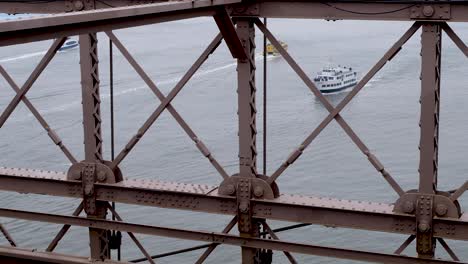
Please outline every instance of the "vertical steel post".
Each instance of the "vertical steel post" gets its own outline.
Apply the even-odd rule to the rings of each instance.
[[[256,139],[256,104],[255,97],[256,93],[255,80],[255,34],[254,23],[252,19],[244,18],[240,18],[237,22],[237,33],[248,58],[245,60],[238,59],[238,64],[237,68],[238,76],[238,97],[239,147],[239,168],[241,180],[239,182],[237,188],[238,208],[238,226],[241,236],[246,237],[255,237],[259,236],[258,222],[253,221],[250,205],[251,191],[252,188],[250,179],[257,177],[256,158],[257,158]],[[252,264],[256,262],[257,249],[242,247],[242,264]]]
[[[420,131],[420,158],[419,173],[420,177],[419,186],[419,190],[420,194],[417,201],[416,217],[417,219],[417,251],[419,256],[425,258],[433,258],[436,244],[433,234],[432,222],[433,214],[433,198],[432,194],[436,194],[437,184],[438,152],[439,118],[440,75],[441,57],[441,26],[436,23],[426,23],[422,25],[421,46],[421,96],[420,100],[421,104]]]
[[[98,68],[99,63],[97,50],[98,42],[96,33],[80,35],[80,61],[81,73],[82,95],[84,136],[85,158],[86,166],[82,173],[83,186],[84,190],[88,186],[89,189],[84,191],[85,195],[84,208],[89,218],[99,218],[106,219],[107,209],[105,203],[99,202],[92,198],[93,194],[93,187],[96,177],[96,173],[93,164],[102,162],[102,144],[101,125],[99,84],[100,84]],[[110,255],[108,244],[108,240],[107,231],[100,229],[89,228],[91,255],[91,259],[108,259]]]

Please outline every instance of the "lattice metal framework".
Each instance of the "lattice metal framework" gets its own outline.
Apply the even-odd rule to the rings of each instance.
[[[110,259],[110,249],[115,249],[115,231],[127,232],[145,257],[139,260],[154,263],[153,259],[195,250],[206,249],[194,263],[203,263],[220,243],[242,247],[242,263],[271,263],[271,250],[283,252],[291,263],[297,263],[292,252],[354,260],[388,263],[461,263],[444,239],[468,241],[468,214],[463,214],[457,201],[468,187],[468,181],[453,192],[439,190],[437,186],[441,51],[443,31],[468,58],[468,48],[446,22],[468,22],[468,2],[394,1],[242,1],[237,0],[151,1],[118,0],[114,1],[60,0],[33,5],[31,1],[16,1],[0,2],[0,11],[7,13],[49,13],[53,15],[21,20],[0,22],[0,47],[48,39],[56,39],[24,84],[20,87],[0,64],[0,73],[17,94],[0,115],[0,128],[19,104],[23,102],[72,164],[68,172],[54,172],[31,169],[2,167],[0,171],[0,189],[5,191],[42,194],[83,199],[71,216],[60,215],[0,208],[0,216],[65,225],[43,252],[20,248],[4,226],[0,224],[0,229],[10,245],[0,247],[1,262],[27,263],[32,260],[41,263],[124,263]],[[387,170],[340,114],[346,106],[419,29],[421,33],[421,91],[419,188],[404,191]],[[389,49],[337,106],[333,106],[259,18],[284,18],[343,19],[413,21],[412,25]],[[255,33],[256,27],[269,40],[304,83],[330,113],[271,175],[260,175],[256,163],[257,159]],[[387,204],[287,194],[280,194],[276,181],[334,119],[400,198]],[[172,101],[224,39],[238,64],[239,172],[230,176],[206,146],[172,105]],[[165,96],[112,31],[118,29],[202,16],[212,16],[220,32],[170,92]],[[159,100],[160,104],[112,161],[103,160],[99,83],[99,60],[96,32],[104,32]],[[200,151],[221,175],[222,181],[219,186],[173,183],[151,180],[142,181],[123,178],[119,166],[165,109],[169,112]],[[69,36],[80,34],[80,53],[85,161],[78,161],[25,95]],[[312,224],[409,235],[407,240],[392,254],[291,242],[279,239],[277,233]],[[228,215],[234,217],[221,232],[201,231],[135,224],[124,221],[110,202]],[[90,258],[63,255],[52,252],[72,225],[89,228]],[[136,237],[136,233],[208,242],[199,246],[151,256]],[[268,220],[284,220],[300,224],[274,230],[268,224]],[[437,242],[445,249],[452,259],[439,260],[434,258]],[[415,238],[418,257],[400,255]],[[237,225],[240,235],[227,234]],[[84,210],[88,217],[78,216]],[[115,220],[109,220],[108,211]]]

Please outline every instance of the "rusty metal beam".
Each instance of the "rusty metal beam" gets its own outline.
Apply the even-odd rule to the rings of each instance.
[[[250,5],[257,5],[258,9],[258,14],[260,17],[277,18],[294,18],[336,20],[376,20],[399,21],[416,21],[414,20],[461,22],[468,22],[468,7],[465,3],[453,4],[446,2],[441,5],[439,3],[432,3],[420,1],[407,1],[407,3],[402,3],[402,1],[390,1],[377,3],[369,1],[281,1],[259,1]],[[435,11],[432,15],[424,15],[421,11],[424,6],[431,6]]]
[[[14,247],[17,247],[17,245],[15,241],[13,239],[9,233],[1,223],[0,225],[0,231],[8,242],[9,242],[10,245]]]
[[[154,4],[143,5],[88,11],[84,11],[50,16],[25,19],[14,21],[4,21],[0,22],[0,46],[17,44],[82,34],[113,30],[144,25],[197,17],[206,16],[212,16],[216,14],[215,6],[238,2],[238,0],[198,0],[196,1],[173,1]]]
[[[60,264],[117,264],[130,264],[127,262],[119,262],[110,260],[102,261],[91,260],[86,257],[77,256],[61,254],[49,252],[40,252],[33,249],[27,249],[10,247],[0,246],[0,262],[6,264],[28,264],[32,263],[39,264],[53,264],[51,263]]]
[[[216,248],[217,246],[222,245],[219,243],[214,243],[209,246],[197,260],[195,263],[196,264],[202,264],[208,257]],[[235,216],[228,224],[223,230],[222,233],[226,234],[230,232],[233,227],[237,224],[237,216]]]
[[[247,55],[245,51],[234,26],[233,22],[230,17],[225,8],[219,8],[215,16],[213,16],[216,23],[225,40],[228,47],[233,57],[242,60],[247,60]]]
[[[138,233],[150,235],[216,243],[260,249],[264,248],[274,250],[287,251],[313,255],[372,262],[391,263],[423,263],[427,264],[450,263],[462,263],[448,260],[422,259],[412,257],[399,255],[379,253],[341,248],[327,247],[310,244],[304,244],[282,241],[243,237],[221,233],[189,230],[145,225],[119,222],[99,219],[94,219],[70,216],[66,216],[7,209],[0,209],[0,216],[4,217],[60,224],[69,224],[77,226],[88,227]]]
[[[92,218],[105,219],[107,212],[106,203],[100,202],[95,200],[95,195],[93,186],[96,181],[96,177],[95,164],[103,162],[102,150],[103,138],[102,140],[100,105],[101,102],[100,93],[99,60],[98,55],[98,39],[96,33],[79,35],[80,45],[80,61],[82,94],[83,118],[84,146],[84,150],[86,166],[81,173],[83,199],[84,209],[88,217]],[[110,252],[109,243],[106,230],[89,228],[89,237],[91,254],[91,258],[97,260],[102,260],[110,258]]]
[[[53,43],[48,50],[39,63],[35,68],[24,84],[21,88],[16,94],[16,95],[3,112],[0,117],[0,128],[1,128],[15,109],[22,99],[30,89],[34,83],[50,62],[58,50],[63,44],[65,42],[65,38],[57,38]]]
[[[255,19],[255,23],[258,27],[283,57],[295,72],[327,110],[330,114],[329,117],[333,116],[337,122],[359,149],[368,159],[369,161],[399,195],[403,195],[403,190],[384,167],[383,165],[358,136],[342,117],[336,109],[320,91],[313,82],[273,35],[258,18]],[[319,133],[323,128],[319,126],[288,158],[271,176],[268,180],[270,184],[274,182],[288,166],[294,163],[302,154],[304,150],[313,140],[315,132]],[[412,29],[415,30],[413,25],[404,35],[400,40],[401,46],[412,34]],[[351,100],[352,96],[348,99]]]
[[[71,226],[69,225],[64,225],[57,234],[51,242],[46,249],[47,252],[51,252],[55,249],[59,242],[65,235],[67,233]],[[72,214],[74,216],[79,216],[80,214],[83,210],[83,203],[82,201]]]
[[[441,25],[443,29],[449,37],[463,53],[467,58],[468,56],[468,48],[466,44],[461,39],[453,30],[447,23],[444,23]]]
[[[128,232],[129,237],[132,239],[135,244],[145,256],[147,260],[150,264],[155,264],[155,263],[151,257],[141,243],[132,232]],[[107,204],[107,206],[108,208],[118,221],[122,222],[123,220],[113,207],[109,204]]]
[[[61,138],[57,134],[49,125],[42,116],[39,112],[32,104],[26,96],[23,96],[22,99],[23,103],[25,104],[41,125],[47,132],[52,141],[59,147],[68,159],[72,164],[77,162],[75,157],[71,153],[68,149],[63,143]],[[5,79],[16,93],[20,93],[20,88],[14,81],[12,78],[0,64],[0,73]]]
[[[174,118],[188,136],[193,140],[197,147],[200,151],[210,162],[224,179],[226,179],[230,176],[227,173],[203,142],[190,127],[184,119],[180,115],[173,106],[169,103],[166,108],[168,111]],[[162,103],[167,97],[161,92],[157,86],[129,52],[113,32],[105,32],[129,63],[143,80],[158,98]]]
[[[112,167],[118,166],[120,163],[129,153],[158,118],[187,83],[196,72],[203,64],[208,58],[217,48],[220,44],[222,39],[222,35],[218,34],[210,43],[208,46],[194,63],[174,87],[164,100],[162,100],[160,104],[140,128],[135,136],[134,135],[124,148],[115,158],[112,162]]]
[[[393,213],[393,205],[377,203],[333,199],[324,197],[310,197],[299,195],[283,194],[278,198],[271,200],[252,200],[253,217],[260,218],[321,225],[333,227],[340,227],[411,235],[415,233],[415,217],[411,215]],[[95,184],[97,199],[101,201],[116,202],[147,206],[185,210],[228,215],[235,215],[237,211],[236,199],[233,197],[221,196],[217,194],[216,187],[194,184],[171,183],[151,180],[128,180],[115,184]],[[58,173],[38,172],[0,168],[0,190],[24,193],[31,193],[76,198],[82,198],[81,182],[64,180],[66,175]],[[468,215],[463,215],[459,220],[438,218],[434,220],[434,236],[451,239],[462,240],[468,240]]]

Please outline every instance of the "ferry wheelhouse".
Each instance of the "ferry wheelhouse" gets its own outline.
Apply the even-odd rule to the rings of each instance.
[[[354,86],[357,84],[357,72],[353,71],[352,67],[337,66],[339,67],[327,67],[317,74],[317,76],[313,79],[316,85],[322,93],[332,93],[341,91]]]

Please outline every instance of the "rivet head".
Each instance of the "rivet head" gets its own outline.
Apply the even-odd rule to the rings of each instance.
[[[82,176],[80,171],[73,171],[70,176],[71,176],[71,179],[76,180],[80,180]]]
[[[264,193],[264,189],[260,186],[256,186],[254,189],[254,196],[258,198],[262,197]]]
[[[447,206],[443,204],[440,204],[436,206],[436,211],[435,209],[437,216],[444,216],[446,215],[448,210]]]
[[[424,6],[422,12],[424,16],[429,17],[433,16],[434,12],[435,12],[433,7],[431,6]]]
[[[239,208],[240,212],[245,213],[249,212],[247,211],[249,210],[247,201],[243,201],[239,204]]]
[[[74,7],[76,11],[80,11],[83,10],[84,6],[84,3],[82,1],[78,0],[73,2],[74,6]]]
[[[230,184],[226,186],[226,191],[228,195],[233,195],[235,192],[236,191],[234,185]]]
[[[101,182],[105,181],[107,177],[107,175],[105,171],[99,171],[97,174],[97,180]]]
[[[406,201],[403,205],[403,211],[408,214],[413,213],[414,209],[414,203],[410,201]]]
[[[430,228],[428,223],[424,222],[421,222],[420,224],[419,222],[418,229],[420,232],[427,232],[429,229]]]
[[[91,185],[86,185],[84,189],[84,193],[87,195],[90,195],[92,192],[93,186]]]

